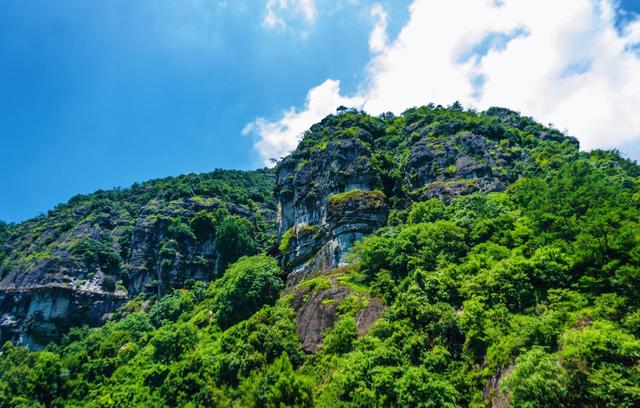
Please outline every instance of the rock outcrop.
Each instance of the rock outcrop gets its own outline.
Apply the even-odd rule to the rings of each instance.
[[[294,287],[287,289],[286,293],[292,295],[292,306],[297,312],[297,333],[306,352],[316,353],[322,345],[327,330],[331,330],[344,312],[344,302],[352,300],[350,307],[356,309],[348,311],[354,315],[356,323],[356,335],[361,336],[366,334],[369,329],[383,314],[385,307],[380,299],[370,297],[366,294],[353,289],[345,280],[350,271],[350,266],[345,266],[331,271],[327,274],[305,281]]]
[[[45,347],[49,341],[60,338],[70,327],[84,325],[97,326],[103,323],[110,317],[112,312],[127,301],[125,293],[108,293],[83,290],[75,290],[70,287],[49,285],[16,289],[0,289],[0,339],[2,343],[9,341],[27,346],[33,349],[39,349]]]
[[[278,201],[278,229],[282,235],[285,245],[281,245],[284,266],[291,271],[286,285],[291,286],[302,280],[329,271],[345,262],[345,257],[355,241],[372,232],[386,223],[388,208],[384,194],[376,189],[380,187],[380,180],[371,163],[371,149],[358,138],[335,138],[327,142],[326,149],[313,151],[307,159],[302,159],[295,152],[280,164],[277,171],[276,194]]]
[[[215,277],[218,251],[215,245],[215,216],[230,216],[246,219],[258,233],[274,236],[275,204],[272,200],[272,173],[223,172],[204,175],[185,176],[181,179],[168,179],[149,182],[132,190],[101,192],[76,198],[46,215],[9,228],[9,233],[0,244],[0,342],[9,341],[37,348],[61,337],[68,328],[80,325],[99,326],[105,322],[117,308],[136,295],[161,296],[196,280],[208,281]],[[199,227],[192,222],[197,215],[208,222]],[[257,183],[265,183],[266,192],[255,192]],[[266,194],[270,202],[261,202],[259,193]],[[226,186],[229,177],[241,185]],[[247,197],[241,202],[227,201],[243,195]],[[202,188],[200,196],[194,193]]]
[[[290,290],[311,279],[332,274],[336,269],[350,262],[349,253],[357,241],[385,225],[391,209],[406,213],[412,202],[438,198],[448,201],[457,196],[479,192],[501,191],[523,174],[524,168],[532,168],[532,153],[541,140],[556,140],[559,148],[575,151],[575,140],[539,125],[508,110],[494,109],[484,114],[491,119],[475,122],[460,112],[447,111],[448,121],[437,120],[443,110],[440,106],[407,110],[399,119],[389,114],[374,118],[352,110],[329,116],[306,132],[298,148],[278,164],[275,193],[278,205],[279,256],[283,267],[288,273],[286,287]],[[307,350],[314,351],[319,347],[324,332],[333,326],[336,318],[335,307],[352,293],[348,288],[333,285],[309,296],[297,299],[299,333]],[[375,313],[366,316],[367,321],[376,319],[384,307],[380,302]]]

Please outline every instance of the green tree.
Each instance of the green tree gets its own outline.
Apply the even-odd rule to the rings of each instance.
[[[267,408],[294,407],[309,407],[313,406],[313,384],[312,380],[295,372],[287,354],[285,353],[275,360],[266,370],[257,383],[257,395],[255,398],[255,406]]]
[[[233,216],[227,216],[221,223],[217,229],[215,243],[218,254],[217,269],[219,274],[223,272],[229,264],[234,262],[244,255],[253,255],[256,250],[256,244],[252,235],[250,223],[246,219]]]
[[[243,257],[228,268],[223,277],[215,283],[215,292],[214,301],[216,317],[221,327],[226,328],[249,317],[263,306],[274,303],[278,297],[283,286],[280,276],[282,272],[278,266],[276,260],[265,255],[260,255],[251,257]]]

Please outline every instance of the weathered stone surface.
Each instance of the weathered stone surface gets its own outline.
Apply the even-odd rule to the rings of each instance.
[[[330,270],[340,264],[344,259],[344,255],[356,240],[385,224],[388,209],[383,196],[376,195],[375,207],[367,206],[362,194],[359,199],[348,201],[330,210],[330,197],[344,192],[353,191],[369,192],[380,185],[379,176],[371,163],[371,148],[353,136],[352,138],[337,138],[327,142],[326,149],[313,151],[307,159],[303,159],[294,153],[277,166],[276,195],[278,199],[278,229],[281,234],[290,233],[292,238],[283,256],[283,265],[292,272],[289,285],[294,284],[304,277]],[[313,236],[299,234],[306,230],[313,229]],[[314,255],[319,259],[311,259]]]
[[[60,338],[69,327],[82,325],[97,326],[103,324],[110,316],[113,311],[127,301],[125,293],[107,293],[75,290],[68,287],[50,285],[19,289],[0,289],[0,344],[9,341],[25,345],[33,349],[43,348],[49,342]]]
[[[338,287],[326,288],[311,294],[308,300],[301,305],[298,313],[297,322],[297,333],[301,340],[304,349],[308,352],[316,352],[321,346],[326,330],[332,328],[337,320],[337,306],[350,294],[347,289]]]
[[[358,312],[356,316],[357,334],[358,336],[362,336],[366,334],[374,323],[381,317],[386,309],[386,307],[380,299],[374,298],[369,300],[368,306]]]
[[[503,392],[500,387],[501,385],[501,381],[514,371],[515,365],[515,361],[512,361],[506,368],[497,370],[497,371],[490,379],[488,383],[483,390],[483,396],[484,400],[490,403],[492,408],[506,408],[510,407],[510,400],[509,395]]]
[[[348,287],[340,284],[337,280],[339,270],[334,270],[324,283],[328,282],[328,287],[316,288],[312,285],[286,289],[295,296],[291,306],[297,311],[297,333],[300,338],[305,351],[313,353],[317,352],[322,345],[326,331],[334,327],[339,318],[338,307],[348,297],[354,295],[365,299],[365,295],[356,293]],[[370,328],[382,315],[386,309],[381,300],[375,298],[366,300],[367,305],[356,312],[356,335],[361,336],[367,333]]]
[[[294,154],[286,158],[278,165],[276,185],[276,193],[279,203],[279,233],[283,233],[296,224],[318,225],[323,223],[326,212],[327,202],[329,195],[355,189],[368,190],[374,189],[379,183],[377,175],[370,162],[371,151],[365,144],[354,138],[335,139],[328,142],[325,151],[314,151],[308,159],[302,159]]]
[[[475,188],[463,189],[463,183],[458,182],[465,180],[474,180],[478,191],[495,191],[490,189],[494,187],[499,189],[502,184],[514,176],[494,174],[493,167],[504,167],[520,157],[506,157],[496,143],[481,136],[466,132],[458,135],[453,135],[443,140],[432,140],[427,137],[412,145],[409,157],[403,171],[405,179],[409,186],[410,190],[419,192],[418,197],[436,197],[449,198],[453,196],[473,192]],[[442,188],[443,184],[451,188]],[[424,191],[432,192],[424,195]]]
[[[340,263],[340,243],[336,240],[330,240],[325,242],[321,249],[314,253],[313,257],[307,261],[295,267],[287,276],[286,287],[291,288],[304,280],[312,278],[329,272]]]

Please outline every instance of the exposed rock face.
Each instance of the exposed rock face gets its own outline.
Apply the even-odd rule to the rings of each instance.
[[[0,342],[12,341],[36,349],[43,348],[50,340],[59,338],[69,327],[83,325],[96,326],[102,324],[116,308],[122,305],[127,299],[124,294],[72,290],[72,288],[52,285],[20,289],[0,289]]]
[[[510,405],[510,399],[508,394],[501,391],[501,381],[514,371],[515,365],[515,361],[512,361],[506,368],[497,370],[497,371],[490,379],[488,383],[483,390],[483,400],[491,402],[491,407],[496,408],[508,408]]]
[[[157,207],[157,203],[150,203],[145,209],[141,217],[137,219],[131,235],[131,241],[129,255],[125,262],[128,276],[128,294],[133,295],[143,292],[150,294],[162,295],[174,287],[180,287],[187,279],[202,280],[210,280],[216,263],[217,255],[213,237],[199,241],[183,242],[175,242],[176,255],[172,262],[159,262],[162,258],[161,254],[163,242],[170,238],[167,234],[167,224],[171,218],[179,217],[187,219],[193,216],[196,212],[204,210],[213,211],[220,207],[220,203],[216,201],[194,203],[186,199],[184,205],[175,205],[165,209]],[[246,211],[238,207],[228,205],[224,207],[233,214],[247,216]],[[252,219],[250,212],[248,218]]]
[[[281,234],[295,225],[323,225],[326,215],[328,198],[330,195],[357,189],[368,191],[373,189],[379,185],[377,175],[370,162],[371,150],[362,142],[353,138],[340,138],[329,141],[324,151],[318,150],[312,152],[309,158],[304,161],[294,153],[285,159],[278,167],[276,185],[276,194],[279,202],[278,227]]]
[[[294,153],[283,161],[277,169],[276,196],[278,200],[278,229],[282,235],[288,234],[288,246],[283,249],[284,266],[293,272],[289,276],[288,287],[302,280],[330,270],[345,262],[345,256],[355,241],[385,224],[388,210],[384,194],[373,190],[381,186],[379,178],[371,163],[371,149],[357,138],[337,138],[327,142],[325,151],[317,150],[311,153],[309,159],[303,160]]]
[[[300,338],[305,351],[313,353],[318,351],[322,345],[326,331],[333,328],[340,317],[339,307],[350,295],[367,302],[365,306],[357,311],[355,316],[356,320],[357,335],[361,336],[367,333],[369,329],[383,314],[385,307],[379,299],[375,298],[369,299],[364,295],[354,292],[351,288],[338,282],[337,278],[346,271],[343,267],[332,271],[328,277],[321,281],[320,286],[304,284],[287,290],[294,294],[293,307],[298,313],[297,318],[297,333]]]
[[[426,138],[419,141],[412,146],[407,162],[404,168],[405,179],[414,198],[419,200],[437,197],[445,199],[456,196],[477,192],[502,191],[506,186],[505,182],[510,181],[516,175],[501,173],[517,160],[521,161],[522,157],[512,155],[506,156],[499,148],[498,143],[488,140],[484,137],[467,132],[449,137],[444,140],[433,141]]]
[[[225,201],[217,196],[195,195],[192,190],[204,181],[204,188],[215,192],[219,186],[224,193],[226,176],[241,180],[248,176],[248,189],[234,186],[238,195],[258,194],[251,190],[253,182],[264,180],[270,194],[274,185],[269,172],[263,180],[259,174],[228,173],[194,176],[191,184],[181,181],[190,190],[185,195],[174,185],[175,179],[148,182],[134,191],[99,192],[88,196],[82,196],[48,215],[18,225],[0,243],[0,342],[8,340],[36,348],[61,337],[68,328],[79,325],[97,326],[103,324],[113,311],[129,299],[141,293],[160,296],[185,285],[188,280],[209,280],[213,278],[218,255],[213,227],[196,237],[188,224],[197,213],[214,214],[219,211],[246,219],[256,227],[259,218],[262,225],[275,225],[275,204],[249,202],[258,209],[249,210],[245,199],[244,206]]]
[[[323,289],[311,294],[308,299],[300,298],[294,306],[298,306],[297,328],[297,332],[301,340],[304,349],[308,352],[315,352],[321,347],[326,329],[331,329],[338,320],[337,311],[338,305],[350,294],[346,289],[337,287],[332,287],[327,289]]]

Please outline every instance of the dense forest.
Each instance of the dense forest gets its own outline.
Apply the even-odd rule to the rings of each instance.
[[[222,258],[209,265],[207,277],[166,286],[163,293],[130,290],[125,257],[117,254],[114,283],[129,290],[128,300],[101,328],[71,327],[61,339],[36,352],[7,341],[0,351],[0,407],[300,406],[515,407],[635,407],[640,405],[640,171],[638,165],[611,151],[579,152],[576,140],[506,109],[494,108],[484,112],[465,111],[457,104],[448,108],[429,106],[377,117],[345,108],[309,129],[296,150],[274,170],[229,183],[212,193],[210,176],[190,176],[75,198],[42,217],[17,225],[0,225],[0,260],[7,271],[47,247],[32,236],[49,224],[60,234],[78,225],[77,202],[86,207],[108,204],[112,210],[134,214],[156,197],[175,199],[206,195],[264,214],[279,202],[278,227],[264,215],[254,219],[206,210],[168,224],[163,246],[181,244],[211,238]],[[301,341],[301,317],[309,306],[333,310],[332,322],[312,349]],[[333,240],[344,245],[344,227],[361,228],[332,267],[319,268],[318,254]],[[376,304],[382,312],[363,330],[363,312]],[[106,253],[120,248],[112,241],[98,241]],[[334,293],[313,306],[317,293]],[[83,247],[74,251],[96,251]]]

